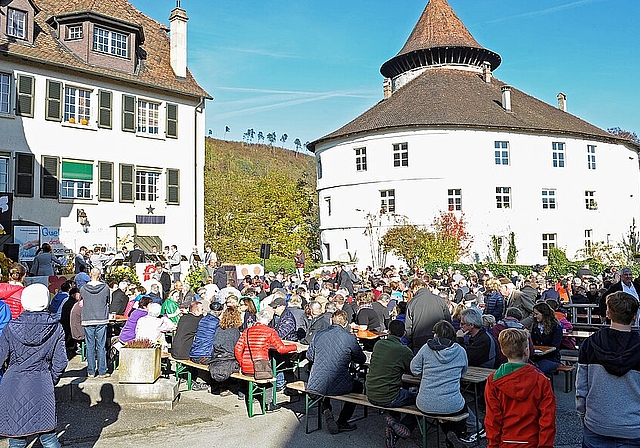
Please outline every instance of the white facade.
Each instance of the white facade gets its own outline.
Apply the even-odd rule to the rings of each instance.
[[[555,244],[565,250],[570,258],[585,245],[585,231],[589,240],[617,242],[627,233],[633,219],[638,219],[638,200],[640,189],[637,151],[623,145],[561,136],[456,129],[442,130],[419,130],[372,133],[363,137],[317,145],[316,155],[322,166],[322,177],[318,179],[321,239],[324,259],[345,260],[357,251],[360,265],[372,264],[370,239],[364,232],[367,223],[366,214],[378,212],[382,205],[381,191],[394,190],[395,214],[405,216],[412,224],[429,225],[440,212],[449,210],[449,189],[460,190],[461,208],[474,239],[469,262],[477,257],[482,261],[492,254],[491,236],[503,237],[503,251],[506,251],[509,232],[514,232],[518,251],[517,262],[523,264],[546,263],[543,253],[543,234],[555,236]],[[394,167],[394,144],[407,143],[408,166]],[[564,144],[564,167],[554,167],[553,142]],[[508,156],[496,163],[495,142],[508,142]],[[543,207],[543,190],[552,190],[556,208],[549,203]],[[508,193],[501,193],[501,208],[497,203],[496,187],[509,188]],[[355,160],[362,155],[362,148],[366,148],[366,170]]]
[[[110,69],[108,55],[100,54],[106,69],[87,66],[63,67],[54,59],[51,64],[31,62],[26,58],[3,57],[0,61],[0,79],[9,79],[9,111],[0,115],[0,191],[14,192],[13,219],[40,224],[43,228],[59,230],[60,242],[68,250],[77,251],[79,247],[97,244],[119,249],[124,243],[131,249],[134,239],[144,241],[144,236],[164,246],[176,244],[181,252],[189,253],[192,246],[204,244],[204,156],[205,114],[204,103],[208,96],[191,78],[183,90],[150,83],[148,78],[134,79],[137,75]],[[17,91],[21,80],[32,85],[32,116],[19,113]],[[18,176],[25,182],[25,166],[19,167],[19,161],[28,165],[25,155],[32,155],[32,194],[25,194],[25,183],[18,189]],[[61,87],[59,108],[51,103],[51,84]],[[161,45],[147,45],[169,57],[169,41],[165,38]],[[128,43],[129,58],[138,53],[132,33]],[[111,120],[108,125],[101,121],[101,113],[108,113]],[[59,110],[60,116],[53,120],[48,108]],[[166,60],[168,79],[175,76]],[[157,38],[157,31],[148,31],[148,39]],[[89,225],[83,224],[80,214],[86,215]],[[54,182],[45,186],[45,177]],[[110,97],[108,107],[103,100]],[[124,126],[126,114],[130,122]],[[146,57],[157,57],[150,53]]]

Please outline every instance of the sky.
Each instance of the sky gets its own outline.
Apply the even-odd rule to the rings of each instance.
[[[296,137],[302,142],[313,141],[341,127],[380,101],[383,94],[383,78],[378,69],[401,49],[426,6],[427,0],[181,0],[181,6],[188,13],[188,66],[198,82],[215,99],[206,103],[207,133],[216,138],[240,141],[249,128],[266,135],[275,131],[278,141],[285,132],[289,137],[284,146],[293,149]],[[602,128],[618,127],[640,134],[640,36],[637,25],[640,9],[640,0],[448,0],[451,6],[480,45],[501,55],[503,64],[493,73],[497,78],[545,102],[556,105],[558,92],[566,93],[568,112]],[[160,22],[167,24],[170,12],[176,5],[175,0],[130,0],[135,7]]]

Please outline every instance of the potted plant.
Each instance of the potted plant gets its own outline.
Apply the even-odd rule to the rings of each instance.
[[[82,125],[88,125],[88,120],[86,119],[82,119],[81,122]]]
[[[72,118],[69,118],[68,122],[71,124],[75,124],[76,121],[74,117],[70,117]]]
[[[160,377],[161,371],[161,350],[160,345],[151,342],[147,340],[133,340],[124,345],[120,350],[119,355],[119,362],[118,373],[119,383],[134,383],[149,384],[153,383]]]

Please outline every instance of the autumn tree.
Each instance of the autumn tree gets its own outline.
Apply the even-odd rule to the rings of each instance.
[[[608,132],[612,134],[637,144],[640,144],[640,139],[635,132],[624,130],[619,127],[615,127],[613,128],[608,128],[607,131]]]
[[[451,240],[457,242],[458,259],[469,254],[473,239],[466,229],[467,224],[465,220],[465,216],[463,212],[458,215],[453,212],[445,212],[441,211],[439,216],[435,217],[432,226],[436,234],[443,240]]]

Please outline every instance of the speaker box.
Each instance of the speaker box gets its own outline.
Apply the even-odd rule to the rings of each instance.
[[[5,255],[5,256],[9,258],[15,262],[17,262],[19,257],[19,245],[17,244],[4,244],[3,247],[2,251]]]
[[[269,259],[270,257],[270,244],[266,243],[262,243],[264,244],[261,244],[260,253],[260,258],[265,259]]]

